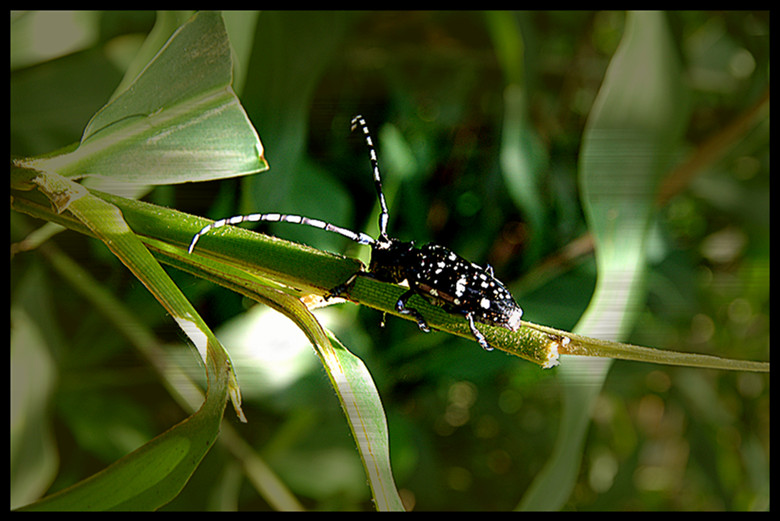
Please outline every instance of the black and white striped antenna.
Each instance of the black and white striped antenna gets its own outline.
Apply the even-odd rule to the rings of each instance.
[[[380,205],[379,225],[380,237],[387,239],[387,226],[389,218],[388,210],[382,188],[381,179],[376,151],[365,120],[362,115],[356,115],[351,122],[351,130],[354,131],[359,125],[363,133],[369,151],[369,155],[372,168],[373,178]]]
[[[306,225],[342,235],[357,243],[365,245],[374,245],[377,241],[365,233],[352,231],[318,219],[314,219],[298,215],[273,213],[262,214],[258,213],[239,215],[218,220],[204,227],[194,235],[187,251],[191,254],[200,238],[212,230],[228,225],[235,225],[247,222],[283,222]],[[359,126],[362,130],[369,153],[375,187],[378,195],[381,211],[379,218],[380,239],[388,240],[386,229],[389,217],[384,195],[382,189],[381,180],[376,152],[365,120],[362,116],[358,115],[351,120],[351,130],[353,131]]]

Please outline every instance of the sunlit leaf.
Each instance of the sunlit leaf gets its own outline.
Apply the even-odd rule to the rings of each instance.
[[[232,65],[230,45],[221,17],[218,13],[202,12],[196,14],[174,34],[125,91],[117,95],[95,115],[86,127],[78,148],[68,153],[24,161],[24,165],[38,170],[55,172],[67,177],[101,176],[125,183],[148,184],[166,184],[231,177],[262,171],[267,168],[261,143],[232,88]]]

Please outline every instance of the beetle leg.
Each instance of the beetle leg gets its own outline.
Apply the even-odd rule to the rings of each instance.
[[[430,332],[430,329],[423,317],[418,311],[412,308],[408,308],[406,304],[410,297],[415,294],[414,290],[410,289],[403,294],[398,300],[395,307],[398,312],[410,315],[415,318],[420,329],[425,332]]]
[[[330,298],[339,297],[343,293],[349,289],[350,289],[361,272],[356,272],[348,279],[343,283],[331,289],[324,297],[327,302]]]
[[[478,330],[473,319],[473,314],[470,312],[466,312],[465,316],[467,320],[471,331],[477,341],[484,350],[488,351],[492,351],[493,349],[488,343],[485,338],[483,334]]]

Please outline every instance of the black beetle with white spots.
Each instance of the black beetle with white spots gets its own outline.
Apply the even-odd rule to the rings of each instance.
[[[340,234],[358,243],[371,246],[372,252],[368,272],[356,272],[346,281],[330,291],[326,298],[338,296],[348,290],[359,275],[369,276],[381,281],[399,284],[408,283],[409,289],[396,301],[395,308],[399,313],[410,315],[416,320],[420,329],[426,332],[431,331],[422,315],[407,303],[415,293],[448,312],[464,316],[475,339],[486,350],[492,350],[484,336],[476,326],[476,322],[503,327],[516,332],[521,324],[522,310],[504,285],[495,277],[491,266],[483,267],[468,261],[445,247],[435,244],[427,244],[418,248],[411,242],[404,242],[388,236],[387,227],[389,216],[382,187],[376,152],[364,118],[356,115],[351,122],[352,130],[361,129],[369,150],[374,182],[381,209],[379,220],[380,235],[375,239],[366,234],[345,229],[323,221],[296,215],[273,213],[242,215],[218,220],[206,226],[193,236],[188,252],[192,252],[199,239],[213,229],[245,222],[283,222],[306,225]]]

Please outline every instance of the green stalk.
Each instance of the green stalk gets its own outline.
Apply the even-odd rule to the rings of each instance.
[[[193,254],[187,254],[187,247],[193,235],[211,221],[181,212],[92,190],[95,196],[118,207],[127,222],[158,260],[241,293],[248,278],[259,284],[299,297],[308,294],[323,296],[332,288],[346,280],[356,271],[365,268],[359,261],[237,227],[227,226],[213,231],[202,238]],[[546,367],[557,366],[559,354],[591,356],[695,367],[764,372],[769,371],[769,363],[732,360],[705,355],[648,348],[590,338],[524,321],[517,333],[495,326],[479,324],[491,346]],[[358,277],[346,299],[407,320],[413,320],[396,312],[394,306],[405,288],[366,277]],[[58,214],[34,191],[13,190],[12,206],[19,211],[58,223],[68,228],[90,235],[95,235],[67,214]],[[465,320],[415,297],[413,302],[434,329],[468,338],[472,337]],[[16,170],[12,187],[23,187],[26,173]]]

